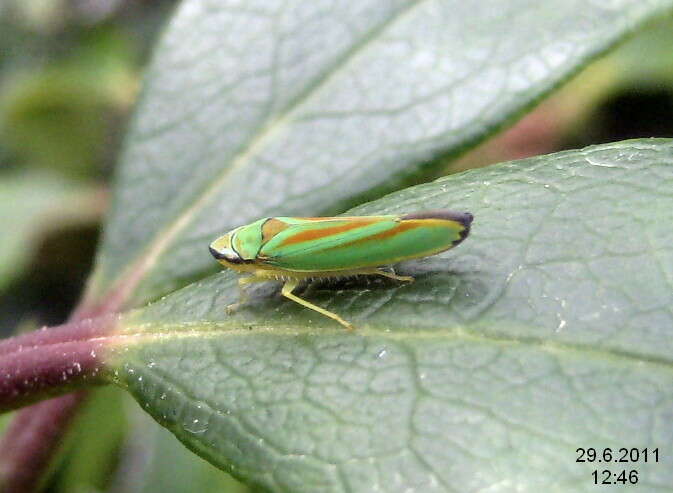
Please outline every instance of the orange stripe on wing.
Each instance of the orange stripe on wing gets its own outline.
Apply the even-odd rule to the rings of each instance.
[[[289,226],[288,224],[278,219],[274,218],[270,218],[262,225],[262,243],[264,244],[280,232],[288,228]]]
[[[349,220],[361,221],[365,221],[370,220],[373,222],[379,220],[383,218],[387,219],[391,216],[342,216],[326,217],[305,217],[297,218],[303,221],[320,222],[333,222]]]
[[[285,239],[280,245],[281,247],[319,239],[323,239],[330,236],[348,231],[370,225],[378,221],[378,220],[361,220],[347,223],[342,225],[319,229],[300,232]]]
[[[409,230],[422,226],[418,221],[402,222],[390,229],[379,233],[352,241],[336,247],[334,248],[346,247],[371,241],[380,241],[392,237]]]
[[[388,230],[369,236],[355,240],[350,242],[335,246],[329,249],[334,249],[345,248],[372,241],[381,241],[390,238],[407,231],[422,227],[427,227],[444,225],[447,221],[443,220],[427,219],[420,219],[418,220],[404,220],[394,227]]]

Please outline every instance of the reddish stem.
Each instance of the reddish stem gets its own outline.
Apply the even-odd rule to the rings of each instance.
[[[104,335],[113,327],[116,316],[108,315],[93,319],[78,320],[46,330],[41,330],[0,341],[0,409],[10,409],[44,396],[45,393],[64,393],[86,378],[95,382],[103,366],[101,359],[103,341],[98,338]],[[80,391],[43,402],[19,411],[0,441],[0,489],[5,493],[29,493],[36,490],[70,423],[87,392]]]
[[[105,334],[106,328],[111,326],[116,316],[108,315],[102,317],[77,320],[58,326],[46,328],[5,339],[0,340],[0,356],[11,353],[18,352],[40,346],[58,343],[86,340]]]
[[[62,440],[76,411],[87,395],[83,390],[36,404],[18,413],[8,428],[0,444],[0,450],[4,452],[0,458],[0,474],[3,493],[28,493],[38,488],[43,476],[43,472],[47,469],[54,454]]]
[[[65,393],[82,381],[88,379],[95,381],[99,373],[103,368],[100,355],[104,347],[103,341],[94,338],[90,340],[81,340],[40,345],[25,348],[9,353],[0,355],[0,412],[17,408],[44,398],[45,395],[55,395]]]

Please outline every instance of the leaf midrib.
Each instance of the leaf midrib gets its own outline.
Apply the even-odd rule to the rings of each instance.
[[[99,338],[113,343],[131,342],[135,345],[150,341],[170,342],[180,339],[247,335],[258,336],[263,331],[265,335],[274,336],[337,335],[344,334],[354,337],[379,338],[397,341],[429,339],[435,338],[497,345],[503,347],[522,347],[537,348],[548,353],[563,353],[580,355],[584,357],[591,356],[597,359],[626,361],[637,364],[647,364],[673,372],[673,361],[660,356],[650,355],[614,348],[598,348],[587,345],[570,343],[532,337],[512,337],[474,332],[463,327],[456,327],[446,330],[410,330],[406,329],[396,330],[388,327],[384,330],[366,329],[357,329],[352,333],[339,328],[301,329],[294,327],[266,327],[254,326],[250,329],[218,322],[189,323],[200,327],[165,333],[173,327],[182,328],[183,324],[156,324],[162,329],[153,331],[151,324],[143,323],[144,329],[110,335]]]

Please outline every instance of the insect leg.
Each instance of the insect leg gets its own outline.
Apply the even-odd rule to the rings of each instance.
[[[412,282],[415,280],[412,276],[402,276],[398,275],[393,272],[388,272],[381,269],[375,269],[370,272],[366,272],[369,274],[374,274],[397,280],[399,281]]]
[[[298,280],[294,279],[286,281],[281,291],[282,295],[297,303],[333,319],[343,325],[349,330],[353,330],[354,326],[336,314],[324,309],[309,302],[293,294],[292,291],[298,286]]]
[[[239,301],[235,303],[228,305],[226,308],[227,313],[230,314],[236,310],[247,301],[248,297],[248,292],[244,288],[245,285],[257,282],[262,282],[268,280],[261,277],[257,277],[253,275],[253,276],[239,278],[238,281]]]

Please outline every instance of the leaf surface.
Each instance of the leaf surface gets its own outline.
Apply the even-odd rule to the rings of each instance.
[[[401,264],[397,272],[417,277],[414,284],[402,284],[369,278],[309,286],[302,295],[352,321],[359,329],[350,333],[328,319],[280,297],[272,285],[257,287],[245,307],[229,317],[224,307],[238,298],[233,275],[217,273],[121,319],[112,360],[113,380],[128,388],[141,405],[196,453],[240,478],[273,492],[308,492],[595,491],[592,475],[597,463],[576,462],[579,447],[612,447],[617,459],[621,448],[659,448],[659,462],[617,463],[613,469],[638,469],[640,485],[650,491],[666,491],[673,482],[673,337],[673,140],[636,140],[566,152],[474,170],[398,192],[350,211],[355,214],[395,213],[440,208],[472,211],[475,217],[470,237],[458,247],[440,255]]]

